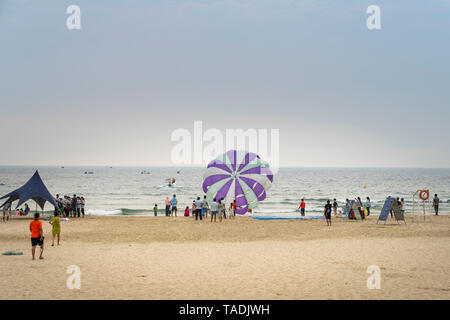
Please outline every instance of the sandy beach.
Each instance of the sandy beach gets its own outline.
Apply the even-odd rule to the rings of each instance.
[[[18,218],[0,225],[0,252],[11,250],[23,251],[23,256],[0,256],[0,286],[7,289],[4,299],[450,299],[450,216],[433,217],[432,223],[415,223],[408,219],[406,225],[376,225],[376,217],[371,217],[366,221],[342,221],[334,218],[332,227],[328,228],[323,220],[299,221],[295,220],[259,221],[246,216],[220,223],[196,222],[190,217],[90,217],[62,222],[62,241],[60,246],[51,247],[50,225],[43,221],[46,236],[44,260],[31,261],[28,227],[30,219]],[[371,265],[378,265],[381,271],[381,289],[368,290],[366,283],[369,276],[366,268]],[[81,289],[67,289],[67,268],[71,265],[78,265],[81,271]]]

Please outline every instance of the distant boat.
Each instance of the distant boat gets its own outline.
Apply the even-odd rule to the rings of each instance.
[[[177,170],[177,174],[180,174],[182,172],[178,171]]]
[[[60,168],[64,169],[66,167],[63,166]]]
[[[94,174],[94,172],[90,171],[89,172],[87,171],[83,174]]]
[[[144,170],[145,171],[141,171],[141,174],[151,174],[150,171]]]

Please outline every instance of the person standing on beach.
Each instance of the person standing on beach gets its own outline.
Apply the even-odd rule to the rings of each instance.
[[[192,216],[195,217],[196,208],[195,201],[194,199],[193,201],[191,211],[192,212]]]
[[[216,222],[216,218],[218,213],[218,203],[216,202],[216,198],[214,198],[212,203],[211,204],[210,208],[211,212],[211,221],[212,223],[214,218],[214,222]]]
[[[369,197],[367,197],[366,200],[365,205],[367,212],[367,216],[371,215],[370,214],[371,202]]]
[[[177,216],[177,204],[178,202],[175,194],[174,194],[172,199],[171,200],[171,204],[172,208],[171,212],[171,216]]]
[[[74,218],[77,216],[77,197],[74,193],[72,200],[71,208],[72,214]]]
[[[196,206],[195,215],[195,219],[197,222],[198,218],[199,216],[201,221],[202,219],[202,209],[203,203],[201,199],[200,201],[200,197],[197,197],[197,200],[195,200],[195,208]]]
[[[154,213],[154,216],[157,216],[157,212],[158,210],[157,205],[156,203],[153,209]]]
[[[83,219],[85,216],[85,201],[84,197],[81,197],[80,200],[80,204],[81,212]]]
[[[226,205],[223,197],[222,196],[221,200],[220,200],[223,205],[224,209],[223,212],[223,216],[225,220],[226,218]]]
[[[364,218],[364,213],[362,209],[362,202],[360,197],[357,197],[356,202],[359,213],[361,217],[361,219],[363,219],[364,221],[365,216]]]
[[[400,203],[400,207],[401,213],[404,219],[405,211],[405,203],[404,198],[401,198]]]
[[[436,217],[438,215],[439,207],[439,203],[440,201],[437,194],[435,194],[433,200],[433,205],[435,212]]]
[[[224,202],[221,201],[223,201],[222,199],[224,198],[222,198],[219,200],[218,209],[219,222],[222,222],[222,219],[225,214],[225,211],[226,207]]]
[[[168,216],[169,216],[170,212],[170,207],[171,203],[168,196],[167,198],[166,196],[165,205],[165,215]]]
[[[204,218],[207,218],[208,215],[209,205],[207,201],[207,197],[205,194],[204,196],[202,210],[202,214]]]
[[[60,243],[60,231],[61,233],[60,225],[60,221],[59,212],[57,211],[55,211],[54,218],[50,221],[49,222],[52,226],[52,245],[50,246],[54,246],[54,241],[56,236],[57,238],[57,245],[61,244]]]
[[[29,214],[30,210],[30,209],[27,203],[25,203],[24,208],[24,214],[25,216]]]
[[[34,220],[30,222],[30,224],[29,228],[31,233],[32,255],[32,260],[35,260],[35,254],[36,246],[39,245],[41,250],[40,249],[40,254],[39,259],[43,259],[44,241],[43,231],[42,227],[42,223],[39,219],[39,213],[35,213],[34,218]]]
[[[337,212],[338,204],[336,199],[333,199],[333,210],[335,217],[337,214]]]
[[[332,205],[330,204],[330,200],[327,200],[327,203],[324,208],[324,214],[327,224],[327,226],[331,226],[331,215]]]
[[[233,214],[234,218],[236,216],[236,212],[237,206],[236,200],[234,200],[232,204],[231,203],[233,210]]]
[[[305,209],[306,205],[303,198],[302,200],[301,198],[301,202],[299,208],[300,208],[301,216],[305,216]]]
[[[11,210],[11,202],[9,201],[5,203],[3,207],[3,222],[5,222],[9,221],[9,218]]]
[[[81,199],[78,195],[77,200],[77,217],[80,218],[81,216]]]

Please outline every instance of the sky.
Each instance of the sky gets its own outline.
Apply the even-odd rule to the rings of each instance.
[[[208,0],[166,1],[72,0],[0,0],[0,138],[2,142],[0,165],[174,166],[171,151],[177,143],[170,139],[174,131],[183,127],[193,133],[194,121],[202,121],[204,129],[279,129],[279,161],[281,166],[382,167],[450,167],[450,0],[383,0]],[[370,30],[366,27],[367,7],[374,4],[381,8],[381,30]],[[73,3],[81,8],[81,30],[68,30],[66,8]]]

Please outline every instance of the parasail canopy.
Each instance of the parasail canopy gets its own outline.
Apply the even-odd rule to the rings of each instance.
[[[256,208],[260,202],[266,198],[266,192],[270,187],[273,180],[273,174],[269,168],[269,164],[261,159],[257,154],[245,151],[230,150],[209,163],[206,171],[204,175],[203,188],[207,195],[207,201],[210,202],[215,198],[218,200],[223,198],[227,204],[236,201],[237,206],[236,211],[237,214],[246,214],[248,210]]]

